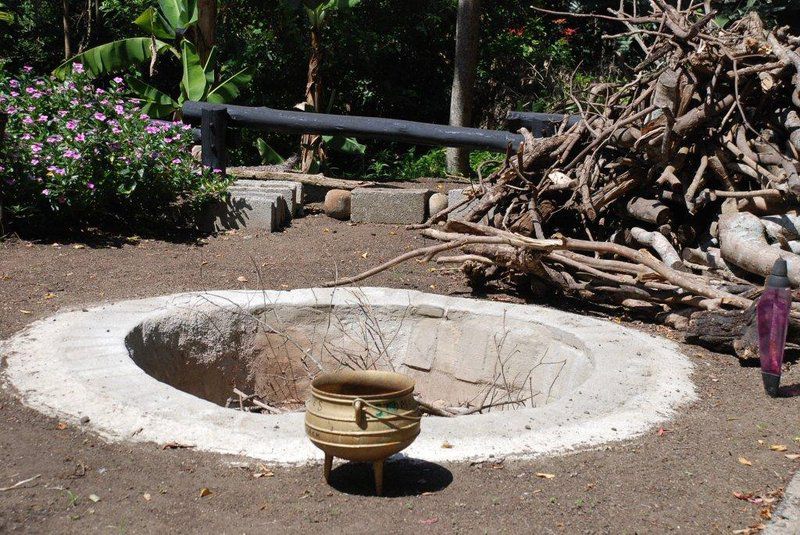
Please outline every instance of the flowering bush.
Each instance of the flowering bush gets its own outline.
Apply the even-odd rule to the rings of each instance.
[[[0,110],[8,114],[5,137],[0,146],[0,200],[13,220],[32,223],[57,223],[75,228],[88,225],[139,226],[163,222],[171,224],[190,224],[204,202],[225,189],[227,182],[221,174],[205,170],[194,163],[188,153],[192,140],[189,127],[170,123],[153,123],[148,116],[140,112],[136,103],[125,98],[125,89],[121,79],[112,79],[109,89],[94,88],[78,65],[72,77],[64,81],[32,77],[28,67],[21,76],[12,77],[0,70]]]

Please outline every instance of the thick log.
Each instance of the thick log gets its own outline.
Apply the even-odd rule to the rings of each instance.
[[[649,223],[658,225],[662,225],[668,222],[670,218],[670,211],[668,207],[659,201],[654,199],[649,199],[638,197],[634,197],[626,204],[626,210],[629,215],[638,220]]]
[[[227,168],[228,175],[238,178],[271,181],[269,180],[301,182],[304,186],[305,203],[324,202],[325,194],[330,190],[335,189],[352,190],[356,188],[374,186],[375,182],[351,180],[329,177],[319,174],[308,174],[292,172],[276,171],[266,166],[258,166],[256,167],[231,167]]]
[[[376,139],[383,139],[414,144],[450,147],[459,147],[505,153],[509,145],[516,148],[524,141],[521,135],[507,132],[432,124],[394,119],[354,116],[345,116],[317,113],[279,110],[263,107],[251,107],[224,105],[228,115],[228,125],[261,130],[298,134],[343,135],[359,138]],[[183,121],[195,124],[201,119],[202,110],[216,105],[201,102],[187,101],[183,107]]]
[[[774,263],[778,258],[784,258],[788,265],[788,277],[793,287],[800,287],[800,256],[791,252],[782,250],[771,246],[766,239],[766,230],[763,222],[756,216],[747,212],[722,215],[719,220],[719,233],[720,249],[723,259],[751,273],[765,277],[770,274]]]
[[[758,358],[758,346],[757,327],[755,319],[755,305],[745,310],[727,310],[699,311],[692,314],[686,331],[686,341],[709,348],[717,352],[733,350],[739,358],[745,360]]]

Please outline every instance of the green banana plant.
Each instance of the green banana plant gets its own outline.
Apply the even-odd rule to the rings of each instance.
[[[341,10],[353,8],[359,4],[361,0],[281,0],[284,4],[295,9],[303,8],[310,22],[310,53],[304,106],[312,111],[319,112],[322,103],[323,83],[321,73],[321,66],[323,58],[322,38],[323,30],[327,22],[328,15],[335,10]],[[311,168],[325,160],[325,154],[323,149],[324,137],[312,135],[304,135],[301,141],[301,171],[310,172]]]
[[[4,3],[0,2],[0,22],[3,22],[9,24],[13,23],[14,17],[12,12],[5,10],[7,9]]]
[[[221,76],[219,82],[214,66],[216,62],[216,48],[212,48],[206,61],[202,61],[193,43],[187,36],[198,20],[197,0],[158,0],[159,8],[151,7],[144,11],[133,23],[148,33],[149,37],[134,37],[100,45],[72,57],[54,70],[53,74],[62,79],[68,75],[75,64],[82,64],[87,73],[96,76],[147,64],[153,65],[159,55],[172,55],[182,63],[182,75],[177,93],[174,97],[147,83],[139,76],[129,76],[126,80],[128,85],[144,103],[144,111],[153,117],[166,117],[178,111],[186,100],[226,103],[238,97],[242,88],[252,79],[246,68],[227,76]]]

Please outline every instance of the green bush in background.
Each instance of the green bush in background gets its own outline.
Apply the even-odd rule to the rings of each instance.
[[[221,174],[202,169],[192,161],[189,152],[192,139],[190,129],[176,124],[157,124],[141,111],[140,106],[126,98],[122,78],[112,79],[108,89],[95,88],[78,63],[72,75],[64,80],[34,77],[28,71],[14,77],[0,70],[0,110],[9,114],[4,139],[0,149],[0,182],[4,209],[11,220],[29,228],[47,226],[51,231],[83,229],[89,226],[158,231],[159,224],[168,223],[168,227],[191,227],[205,202],[223,192],[228,182]]]

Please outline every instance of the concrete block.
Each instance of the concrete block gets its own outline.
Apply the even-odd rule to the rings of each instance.
[[[291,217],[299,213],[301,206],[295,200],[297,194],[295,189],[289,186],[279,186],[273,185],[261,186],[257,185],[253,186],[246,184],[241,184],[241,180],[238,180],[228,189],[233,192],[238,192],[245,196],[251,193],[277,193],[283,196],[288,206],[288,216]]]
[[[266,189],[252,189],[233,186],[229,188],[229,194],[236,198],[242,199],[259,198],[271,200],[275,203],[276,207],[277,225],[282,226],[291,219],[291,208],[290,201],[286,200],[291,198],[291,193],[287,191],[277,191]]]
[[[277,187],[290,187],[294,192],[294,201],[298,204],[303,204],[305,201],[303,185],[301,182],[291,181],[273,180],[238,179],[233,184],[254,187],[268,188]]]
[[[395,224],[417,224],[425,221],[427,214],[427,201],[431,191],[423,189],[357,188],[353,190],[351,200],[351,221],[356,222]]]
[[[276,200],[259,196],[253,196],[246,198],[228,194],[224,199],[210,205],[201,219],[200,228],[205,231],[212,232],[245,228],[255,230],[264,230],[272,232],[279,228],[278,217],[278,211]]]

